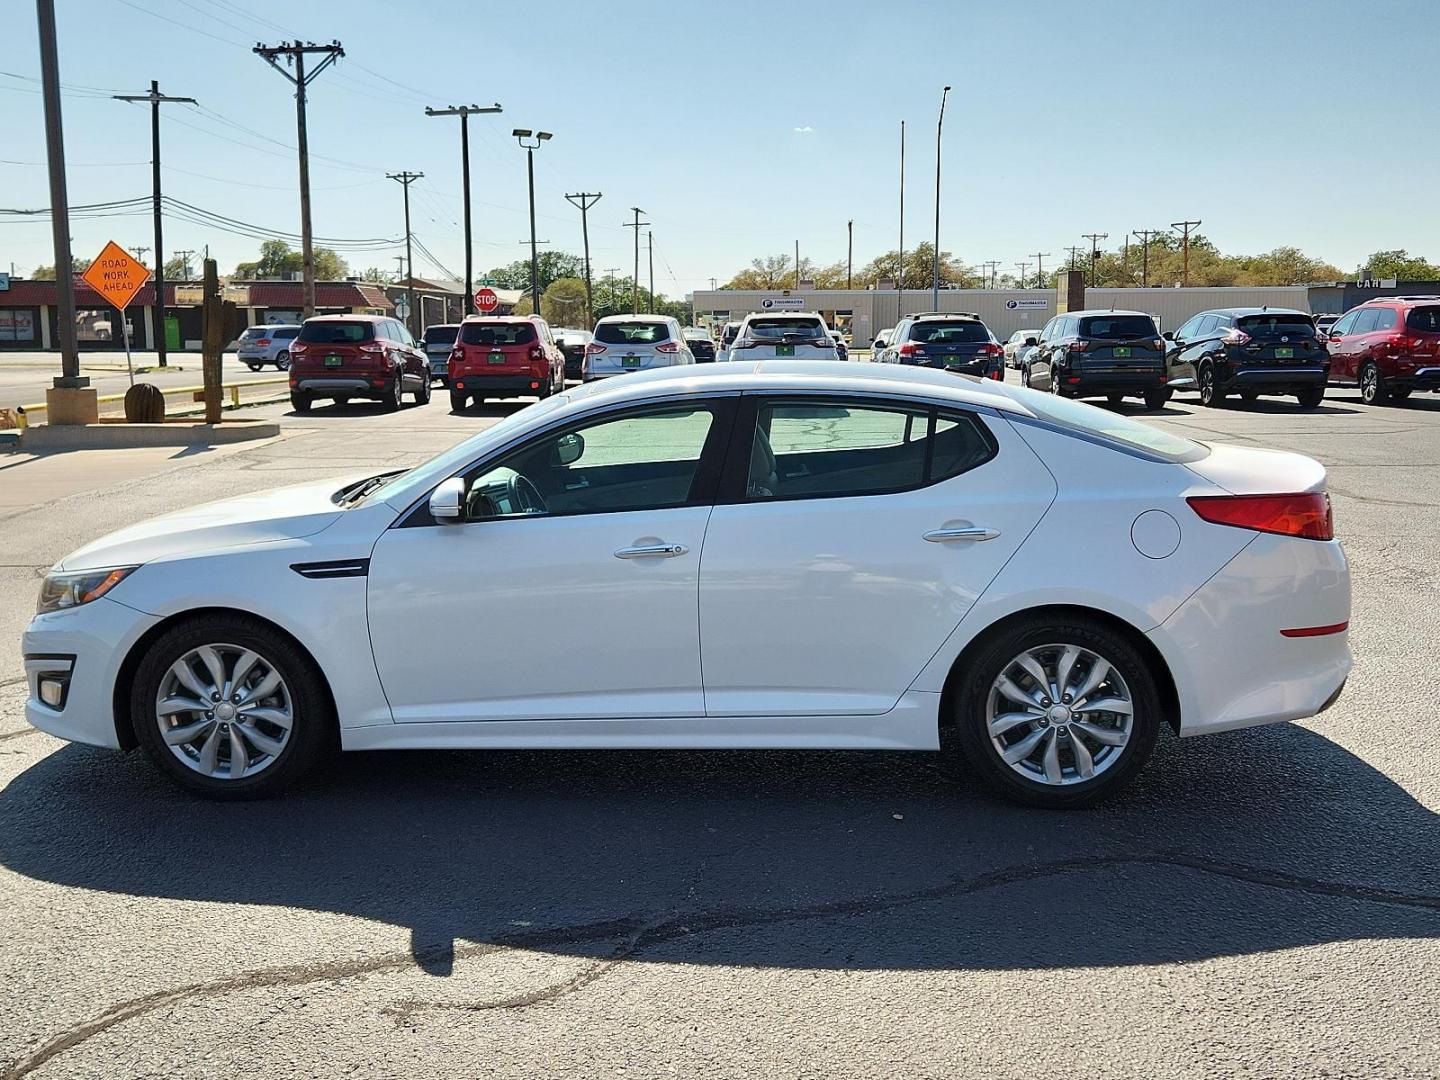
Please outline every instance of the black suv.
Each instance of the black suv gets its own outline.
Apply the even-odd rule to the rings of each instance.
[[[1003,380],[1003,348],[976,313],[930,312],[905,316],[897,324],[890,338],[890,343],[874,358],[880,362],[937,367],[958,373]]]
[[[1237,393],[1246,401],[1252,401],[1262,394],[1296,396],[1302,409],[1321,405],[1330,367],[1330,357],[1310,314],[1290,308],[1251,307],[1205,311],[1197,314],[1172,333],[1166,333],[1171,381],[1178,383],[1193,378],[1202,406],[1221,407],[1228,394]]]
[[[1128,397],[1142,397],[1148,410],[1161,409],[1171,396],[1165,358],[1165,345],[1151,316],[1139,311],[1091,310],[1056,315],[1039,333],[1037,344],[1025,360],[1021,378],[1026,386],[1073,398],[1104,396],[1113,405]]]

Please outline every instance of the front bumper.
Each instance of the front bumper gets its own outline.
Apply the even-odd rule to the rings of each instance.
[[[28,692],[25,708],[26,721],[37,729],[70,741],[120,750],[121,746],[115,727],[113,693],[121,664],[140,637],[161,620],[104,597],[76,608],[36,616],[21,638]],[[69,679],[61,708],[50,707],[41,700],[38,683],[42,676],[60,671],[69,664]]]
[[[483,396],[517,396],[539,394],[543,388],[544,380],[532,374],[476,375],[478,374],[456,374],[451,381],[452,390]]]

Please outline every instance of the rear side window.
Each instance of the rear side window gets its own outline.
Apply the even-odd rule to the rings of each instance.
[[[755,339],[765,341],[782,341],[788,338],[806,338],[811,339],[828,338],[828,331],[818,319],[771,317],[763,317],[752,319],[748,325],[748,335]]]
[[[264,327],[249,327],[243,333],[240,340],[245,341],[252,341],[267,336],[268,332],[268,328]]]
[[[952,477],[989,460],[997,452],[993,437],[973,415],[942,413],[929,409],[814,402],[771,401],[757,407],[744,494],[750,500],[861,496],[903,491]]]
[[[1408,314],[1406,320],[1406,325],[1408,329],[1424,333],[1440,333],[1440,305],[1413,308]]]
[[[1356,320],[1351,329],[1351,333],[1359,334],[1368,333],[1375,329],[1378,309],[1372,308],[1363,308],[1357,313]]]
[[[1311,319],[1303,315],[1293,314],[1271,314],[1242,316],[1237,322],[1238,328],[1252,334],[1270,334],[1293,333],[1308,334],[1314,329]]]
[[[367,321],[323,321],[313,320],[305,323],[299,335],[299,340],[303,342],[325,344],[347,344],[373,341],[375,336],[374,324]]]
[[[536,340],[534,325],[530,322],[504,323],[466,322],[460,329],[459,339],[463,344],[499,346],[530,344]]]
[[[459,328],[455,326],[431,326],[426,329],[424,335],[425,344],[442,344],[449,345],[455,342]]]
[[[295,338],[299,332],[298,328],[277,328],[273,333],[273,338],[280,340],[287,340]]]
[[[1373,329],[1377,331],[1383,331],[1397,328],[1399,324],[1398,313],[1397,309],[1385,307],[1375,308],[1376,315]]]
[[[983,343],[990,340],[989,332],[982,323],[971,321],[946,321],[942,322],[917,322],[910,329],[909,340],[917,343],[940,344]]]
[[[1150,317],[1142,315],[1113,315],[1115,316],[1086,317],[1080,321],[1080,336],[1086,338],[1117,339],[1128,339],[1157,336],[1155,324]]]
[[[597,327],[595,335],[596,339],[605,344],[625,345],[630,344],[638,345],[660,343],[669,340],[669,328],[664,322],[624,322],[600,323]]]

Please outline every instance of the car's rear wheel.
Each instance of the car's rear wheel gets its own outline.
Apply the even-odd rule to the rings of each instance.
[[[294,411],[302,413],[309,412],[313,403],[312,398],[307,394],[300,393],[291,395],[291,404]]]
[[[984,643],[966,669],[954,701],[957,734],[967,758],[994,789],[1017,801],[1058,810],[1092,804],[1124,786],[1146,762],[1156,741],[1161,717],[1160,697],[1149,664],[1129,640],[1102,623],[1083,618],[1056,620],[1034,618],[1015,624]]]
[[[288,370],[290,366],[290,355],[288,351],[281,351],[276,358],[276,364],[277,370]]]
[[[452,411],[457,412],[461,411],[466,407],[468,400],[468,395],[452,388],[449,392],[450,403]]]
[[[403,378],[400,372],[396,371],[392,378],[392,388],[382,399],[382,405],[385,411],[390,412],[399,411],[403,406]]]
[[[1113,406],[1118,406],[1124,401],[1124,395],[1119,393],[1107,394],[1107,403]]]
[[[1310,409],[1319,407],[1324,398],[1324,386],[1317,386],[1304,388],[1297,393],[1297,399],[1301,408]]]
[[[246,366],[253,372],[258,372],[262,366],[260,364],[247,362]]]
[[[1144,400],[1147,410],[1156,411],[1163,409],[1171,399],[1173,393],[1168,389],[1147,391],[1144,395]]]
[[[1361,398],[1364,403],[1371,405],[1380,405],[1386,403],[1390,395],[1381,376],[1377,366],[1371,362],[1367,362],[1362,368],[1359,379]]]
[[[168,777],[193,792],[220,799],[256,798],[275,794],[292,784],[335,745],[335,721],[321,673],[293,642],[262,622],[240,615],[212,615],[187,621],[161,635],[142,658],[131,690],[130,717],[139,743]]]
[[[1258,390],[1248,389],[1240,391],[1240,396],[1243,401],[1248,404],[1254,403],[1260,396]]]
[[[1201,404],[1206,407],[1223,407],[1226,394],[1218,386],[1216,375],[1213,365],[1207,362],[1201,366],[1197,374],[1198,387]]]

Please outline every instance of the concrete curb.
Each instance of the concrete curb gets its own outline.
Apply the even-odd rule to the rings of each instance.
[[[86,425],[45,425],[26,428],[17,448],[26,452],[165,446],[217,445],[272,438],[280,435],[280,425],[274,421],[231,419],[216,425],[202,423],[129,424],[123,423],[106,423]]]

